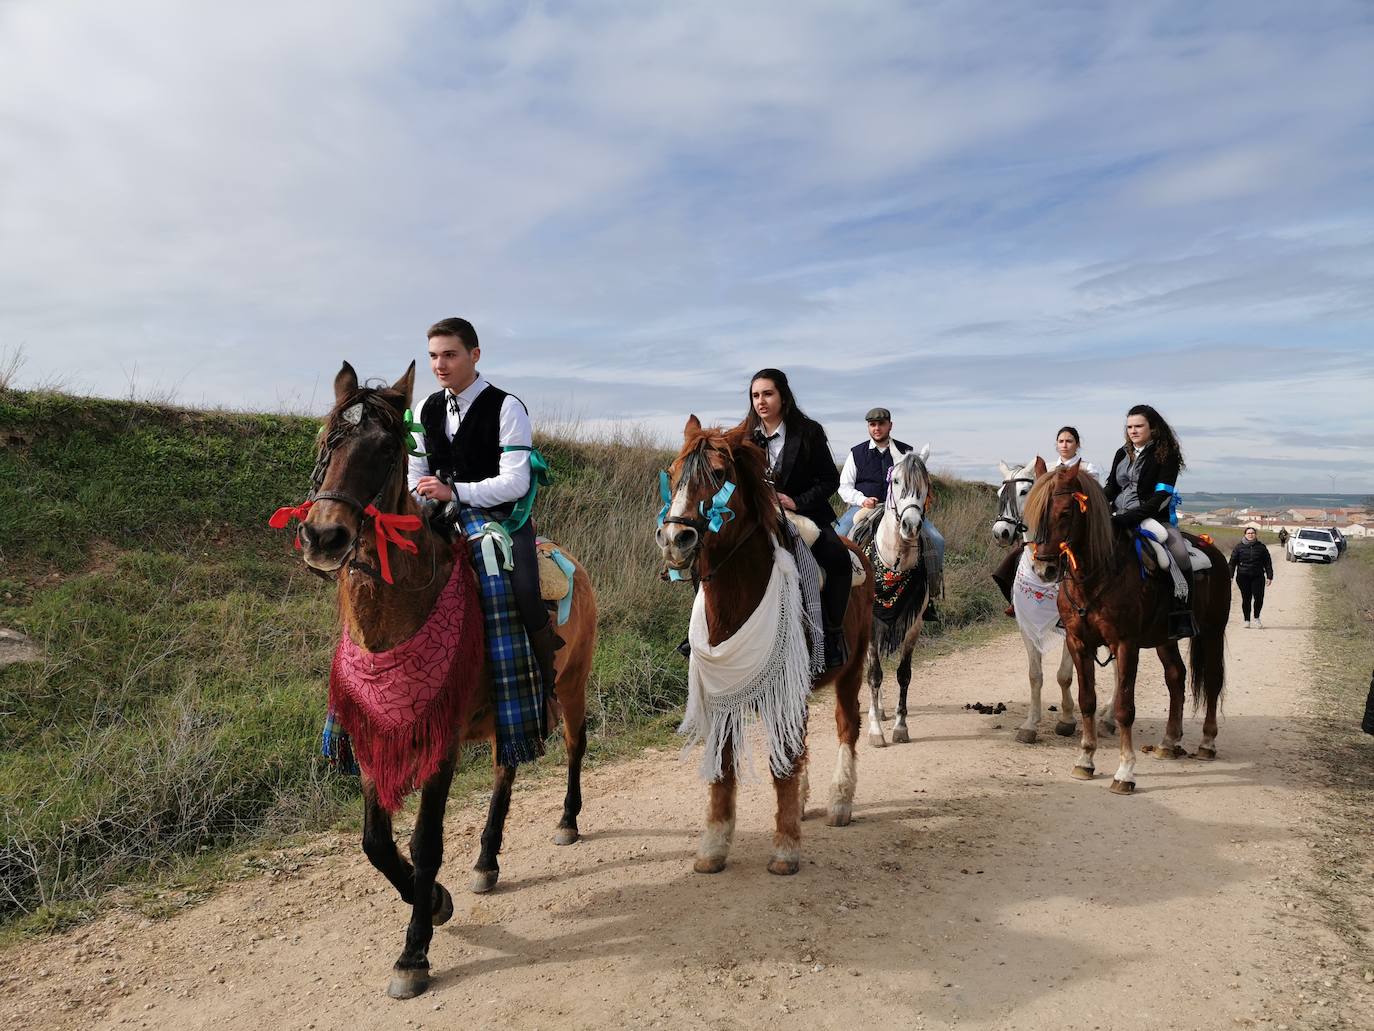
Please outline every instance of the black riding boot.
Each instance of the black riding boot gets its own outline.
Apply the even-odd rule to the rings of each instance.
[[[567,643],[556,633],[553,621],[549,620],[543,627],[535,631],[527,632],[536,663],[539,669],[546,699],[556,699],[555,653]]]
[[[1198,632],[1198,627],[1191,608],[1186,601],[1179,601],[1175,599],[1175,607],[1169,612],[1168,621],[1169,639],[1175,641],[1196,636]]]
[[[825,670],[831,670],[843,665],[849,659],[849,651],[842,627],[838,628],[825,627],[824,636]]]

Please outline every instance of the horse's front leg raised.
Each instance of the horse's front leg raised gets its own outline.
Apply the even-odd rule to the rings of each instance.
[[[767,868],[770,873],[781,875],[792,875],[798,872],[800,864],[800,824],[803,801],[801,793],[802,779],[807,759],[805,752],[796,760],[791,775],[785,778],[773,777],[777,803],[772,853]]]
[[[1072,771],[1072,777],[1083,780],[1092,779],[1095,773],[1094,756],[1097,745],[1095,674],[1093,651],[1076,638],[1065,645],[1070,648],[1075,669],[1079,679],[1078,698],[1082,729],[1080,754]]]
[[[433,927],[445,923],[453,915],[453,903],[449,892],[436,880],[443,854],[443,820],[455,761],[451,756],[422,787],[420,805],[410,843],[411,865],[413,870],[412,911],[403,951],[394,966],[387,993],[392,998],[405,999],[420,995],[430,984],[428,950],[432,940]]]
[[[723,750],[722,777],[708,785],[708,807],[706,823],[693,868],[697,873],[717,873],[724,869],[733,838],[736,814],[735,810],[737,785],[732,744],[727,743]]]
[[[883,747],[887,744],[882,724],[885,714],[883,710],[881,693],[883,677],[883,672],[878,643],[878,634],[875,632],[867,650],[866,673],[870,696],[869,723],[869,740],[872,747]]]
[[[1023,642],[1028,656],[1028,675],[1030,690],[1030,702],[1026,719],[1015,735],[1015,741],[1025,744],[1034,744],[1038,737],[1038,725],[1041,715],[1041,694],[1043,683],[1043,658],[1039,647],[1023,631]]]
[[[495,768],[493,789],[489,805],[488,818],[481,837],[481,849],[475,866],[471,890],[475,893],[484,893],[492,891],[499,880],[499,869],[498,856],[503,843],[504,825],[507,818],[516,771],[516,767],[497,764]]]
[[[1111,792],[1119,794],[1132,794],[1135,789],[1135,771],[1136,755],[1133,745],[1133,726],[1135,715],[1134,691],[1139,657],[1138,647],[1124,642],[1115,649],[1117,687],[1114,702],[1114,713],[1119,732],[1120,764],[1111,784]]]

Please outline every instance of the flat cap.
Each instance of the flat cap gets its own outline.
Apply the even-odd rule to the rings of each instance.
[[[891,413],[887,408],[881,407],[874,407],[869,410],[865,417],[865,421],[872,422],[886,422],[891,421]]]

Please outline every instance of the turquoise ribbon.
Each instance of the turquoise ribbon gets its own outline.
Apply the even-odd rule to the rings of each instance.
[[[663,505],[657,517],[657,525],[662,528],[671,504],[671,494],[668,474],[666,470],[661,470],[659,476],[659,488]]]
[[[480,541],[480,552],[482,556],[486,576],[498,576],[502,570],[509,571],[513,570],[513,544],[510,536],[503,524],[493,521],[487,521],[476,532],[468,535],[468,541]],[[497,557],[498,549],[503,553],[499,563]]]
[[[551,549],[546,553],[564,574],[567,580],[567,591],[563,598],[558,601],[557,608],[557,624],[562,625],[566,624],[570,616],[574,584],[574,578],[575,568],[570,560],[555,547]]]
[[[529,446],[518,445],[502,446],[502,452],[529,451],[530,465],[530,485],[527,492],[515,505],[510,516],[501,522],[508,533],[512,534],[519,530],[529,519],[540,487],[552,485],[551,469],[546,459],[538,450]]]
[[[701,508],[703,516],[707,519],[708,529],[712,532],[719,532],[724,524],[734,518],[735,513],[728,507],[731,498],[736,488],[734,482],[726,481],[719,491],[713,496],[709,510],[702,503]]]
[[[1172,525],[1177,526],[1178,522],[1177,511],[1183,499],[1181,495],[1177,491],[1174,485],[1162,483],[1156,483],[1155,492],[1164,491],[1170,495],[1169,506],[1169,520]]]

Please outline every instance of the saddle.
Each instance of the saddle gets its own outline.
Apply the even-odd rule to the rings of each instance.
[[[1141,563],[1148,574],[1167,573],[1175,565],[1166,545],[1168,532],[1164,525],[1154,519],[1146,519],[1139,524],[1140,535],[1136,539],[1142,543],[1139,552]],[[1182,535],[1188,552],[1193,574],[1211,569],[1211,559],[1186,535]]]
[[[788,511],[786,517],[808,548],[812,547],[820,535],[820,529],[815,521],[806,516]],[[857,586],[865,583],[866,575],[861,559],[855,552],[850,549],[849,554],[851,565],[851,586]],[[825,570],[821,569],[820,574],[820,583],[823,588],[826,581]]]

